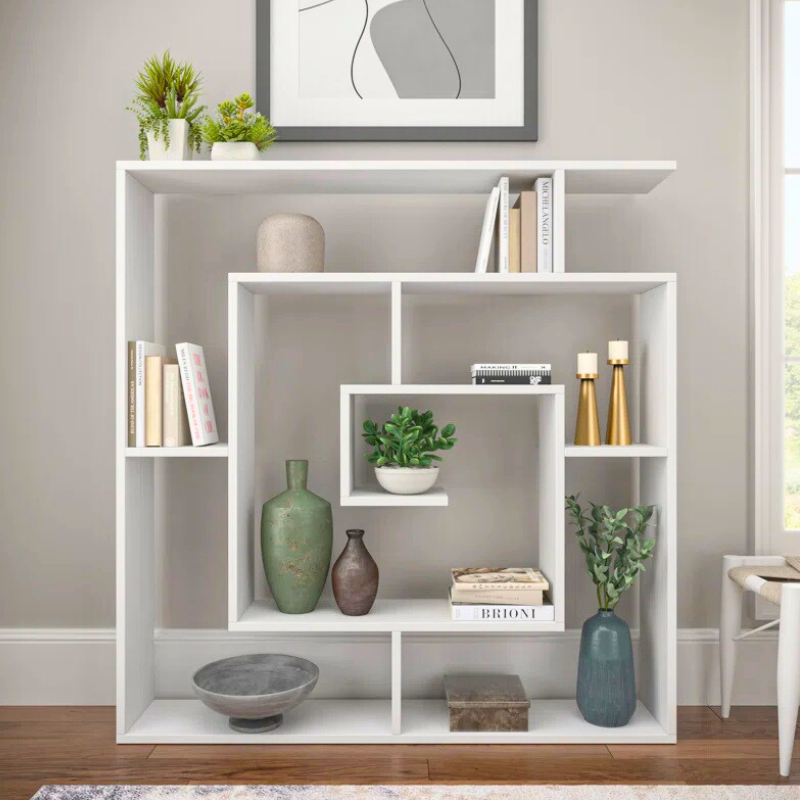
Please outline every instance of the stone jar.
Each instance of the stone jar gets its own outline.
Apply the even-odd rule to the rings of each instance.
[[[266,218],[258,228],[257,241],[257,261],[259,271],[295,273],[306,272],[322,272],[324,268],[325,237],[323,228],[317,220],[310,216],[299,214],[276,214]]]
[[[330,503],[307,489],[308,460],[288,460],[286,464],[287,490],[263,504],[261,524],[261,546],[266,579],[280,612],[296,614],[312,612],[316,606],[327,578],[332,552],[332,513]]]
[[[629,722],[636,708],[636,694],[632,645],[630,631],[626,622],[615,615],[613,611],[601,609],[584,623],[581,637],[576,697],[578,706],[584,718],[592,724],[604,727],[622,727]]]
[[[341,612],[346,615],[353,616],[365,615],[371,610],[377,594],[379,579],[379,568],[363,542],[364,530],[358,529],[346,530],[348,540],[346,546],[334,565],[331,574],[334,597]]]

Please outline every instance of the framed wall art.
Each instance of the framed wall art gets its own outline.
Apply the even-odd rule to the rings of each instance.
[[[535,141],[537,137],[537,0],[256,0],[257,96],[259,110],[269,117],[283,141]]]

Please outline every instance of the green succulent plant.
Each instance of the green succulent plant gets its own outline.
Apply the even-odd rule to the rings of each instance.
[[[189,145],[197,153],[200,148],[200,130],[198,120],[206,107],[199,104],[202,76],[187,62],[176,62],[168,50],[161,57],[153,56],[146,61],[136,80],[137,93],[128,109],[135,114],[138,122],[138,135],[140,150],[140,158],[144,161],[147,150],[147,134],[151,131],[156,140],[163,139],[166,147],[170,147],[169,122],[172,118],[187,120]]]
[[[586,568],[596,587],[599,608],[603,610],[613,610],[623,593],[633,585],[639,572],[646,571],[643,562],[653,557],[655,539],[645,540],[645,534],[655,510],[654,506],[643,506],[614,510],[609,507],[590,503],[591,509],[584,512],[579,504],[577,494],[566,497],[566,508],[575,525],[580,547],[585,556]]]
[[[224,142],[253,142],[260,152],[275,143],[276,129],[260,113],[247,111],[255,105],[249,94],[244,93],[232,100],[226,100],[218,105],[218,113],[213,116],[207,116],[202,123],[202,139],[209,144]]]
[[[435,455],[435,451],[451,450],[457,441],[454,437],[456,429],[454,424],[445,425],[440,431],[433,421],[433,412],[427,410],[421,414],[418,410],[400,406],[397,413],[392,414],[390,420],[386,421],[379,430],[375,422],[368,420],[363,423],[363,437],[367,444],[374,448],[366,457],[367,461],[379,467],[393,465],[404,467],[429,467],[433,461],[443,461],[440,456]]]

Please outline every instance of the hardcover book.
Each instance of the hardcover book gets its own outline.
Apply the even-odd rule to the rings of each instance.
[[[451,570],[453,587],[480,591],[485,590],[542,591],[549,591],[549,584],[541,572],[537,568],[523,567],[509,567],[505,568],[457,568]]]
[[[539,605],[500,605],[478,604],[460,604],[451,600],[451,618],[455,621],[484,621],[488,622],[505,621],[517,621],[521,622],[540,621],[555,621],[555,610],[553,604]]]
[[[552,381],[552,375],[551,364],[525,364],[521,365],[507,364],[479,365],[472,365],[471,371],[472,383],[476,385],[549,385]]]
[[[142,341],[135,341],[135,375],[134,406],[133,413],[129,412],[128,425],[130,426],[130,416],[134,416],[135,440],[134,447],[145,447],[146,433],[145,429],[146,403],[145,386],[146,382],[145,369],[145,360],[147,356],[166,356],[166,349],[163,345]],[[130,427],[129,426],[129,440],[130,442]]]
[[[219,441],[203,348],[192,343],[179,343],[176,348],[192,441],[193,446],[205,446]]]
[[[538,225],[537,220],[537,193],[533,191],[522,191],[519,196],[514,208],[518,210],[520,215],[520,272],[537,272]]]
[[[509,177],[502,177],[498,185],[499,192],[498,209],[498,228],[496,268],[498,273],[508,273],[510,269],[509,254],[510,237],[509,194]]]
[[[165,362],[178,363],[173,359],[167,360],[164,356],[147,356],[145,360],[145,447],[162,447],[163,373]]]
[[[537,206],[538,228],[537,260],[538,272],[553,273],[552,234],[552,178],[538,178],[534,184],[537,195]]]
[[[494,187],[491,192],[486,205],[482,230],[477,258],[475,272],[478,273],[486,273],[488,270],[488,266],[499,201],[500,191],[498,187]]]
[[[175,363],[166,363],[163,368],[163,407],[162,411],[163,419],[163,447],[176,447],[187,446],[191,444],[191,436],[180,377],[179,364]]]
[[[521,273],[521,214],[519,208],[514,208],[509,211],[509,273]]]
[[[475,590],[462,588],[456,585],[451,588],[450,596],[453,603],[488,605],[522,605],[539,606],[544,603],[545,592],[541,590],[527,590],[515,591],[511,589],[502,589],[498,590],[486,589]]]

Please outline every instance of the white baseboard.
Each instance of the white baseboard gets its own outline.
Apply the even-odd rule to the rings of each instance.
[[[190,696],[188,676],[203,663],[237,653],[262,650],[286,652],[315,659],[322,668],[318,696],[388,696],[390,654],[388,638],[378,635],[354,636],[282,636],[246,634],[205,630],[162,630],[156,633],[157,693],[162,696]],[[115,635],[113,629],[0,629],[0,705],[113,705],[115,701]],[[404,662],[404,693],[408,696],[428,696],[437,684],[435,678],[446,669],[465,662],[477,669],[488,666],[518,671],[530,692],[539,696],[571,696],[575,676],[560,670],[550,673],[541,664],[576,664],[580,631],[571,630],[563,634],[530,637],[493,636],[491,649],[474,636],[450,635],[446,646],[429,636],[408,637],[407,648],[416,651]],[[680,629],[678,633],[678,704],[683,705],[719,704],[718,637],[717,629]],[[774,670],[777,654],[777,632],[770,631],[747,638],[739,646],[734,704],[767,705],[776,704]],[[368,664],[363,673],[353,674],[352,647],[363,648],[358,663]],[[534,658],[531,643],[537,644]]]

